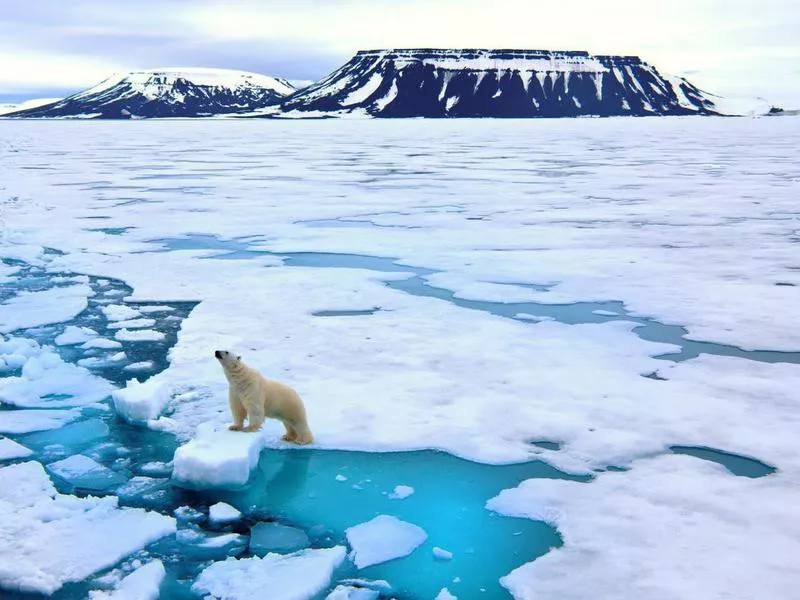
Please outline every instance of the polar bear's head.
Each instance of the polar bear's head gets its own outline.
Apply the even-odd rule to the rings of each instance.
[[[224,350],[216,350],[214,353],[215,358],[220,362],[222,366],[225,370],[229,370],[241,363],[241,356],[238,356],[231,352]]]

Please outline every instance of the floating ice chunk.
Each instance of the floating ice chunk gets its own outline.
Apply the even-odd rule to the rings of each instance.
[[[219,502],[209,507],[209,522],[215,525],[219,525],[228,523],[239,520],[241,516],[241,512],[229,504],[223,502]]]
[[[41,348],[37,346],[30,351],[37,354],[28,356],[23,366],[20,376],[0,378],[0,400],[9,404],[22,407],[46,407],[50,408],[79,406],[96,403],[106,398],[114,387],[110,383],[92,374],[85,369],[65,362],[49,348]]]
[[[94,293],[91,287],[87,285],[57,287],[41,291],[29,292],[21,292],[4,303],[0,304],[0,333],[7,333],[16,330],[63,322],[75,317],[88,307],[88,297]]]
[[[146,371],[155,369],[155,363],[152,361],[139,361],[141,362],[132,363],[123,367],[123,371],[133,372]]]
[[[60,346],[81,344],[90,340],[98,335],[96,331],[87,327],[81,327],[72,325],[68,325],[61,334],[55,338],[55,343]]]
[[[341,474],[337,474],[335,478],[336,482],[337,481],[343,482],[348,480],[349,479],[345,476]]]
[[[109,321],[123,321],[137,318],[137,317],[141,316],[139,311],[129,306],[121,305],[115,304],[117,305],[107,305],[102,307],[101,310]]]
[[[27,457],[34,453],[33,451],[18,443],[8,438],[0,438],[0,460],[8,460]]]
[[[172,462],[151,461],[140,465],[137,470],[144,474],[152,476],[169,476],[172,471]]]
[[[412,495],[415,491],[413,487],[405,485],[399,485],[394,488],[393,492],[389,494],[389,499],[404,499]]]
[[[120,352],[110,355],[89,357],[78,360],[77,364],[80,366],[88,369],[108,367],[125,360],[127,357],[124,352]]]
[[[146,329],[135,330],[121,329],[115,334],[114,338],[121,341],[136,342],[157,341],[161,341],[165,339],[165,334],[156,330]]]
[[[376,600],[380,597],[380,593],[373,589],[339,585],[326,597],[326,600]]]
[[[354,563],[360,569],[409,555],[426,540],[427,535],[423,529],[413,524],[399,520],[395,517],[387,515],[380,515],[369,521],[349,528],[345,532],[349,544],[353,550],[352,555]]]
[[[171,394],[168,386],[151,378],[144,383],[140,383],[133,379],[128,381],[126,388],[116,390],[111,394],[113,403],[116,411],[123,419],[131,423],[144,424],[159,417],[171,399]]]
[[[73,488],[95,491],[107,491],[125,483],[125,479],[117,473],[98,463],[90,457],[78,454],[56,462],[50,463],[47,467],[48,471],[64,480]]]
[[[617,312],[601,309],[597,309],[599,310],[593,310],[592,313],[597,315],[604,316],[619,316],[619,313]]]
[[[251,528],[249,547],[251,552],[256,555],[262,556],[270,552],[286,553],[296,551],[309,546],[310,542],[307,534],[301,529],[276,523],[258,523]]]
[[[432,552],[434,557],[439,560],[448,561],[453,558],[453,553],[438,547],[433,547]]]
[[[259,432],[249,433],[223,430],[203,434],[177,449],[174,456],[173,467],[173,477],[176,481],[197,488],[242,486],[247,482],[251,472],[258,463],[259,455],[265,444],[263,435]]]
[[[202,520],[205,516],[202,512],[198,511],[198,510],[188,506],[182,506],[177,508],[173,511],[173,515],[180,521],[188,521],[190,522]]]
[[[0,433],[20,434],[57,428],[80,417],[80,412],[76,410],[2,410],[0,414]]]
[[[125,328],[136,329],[140,329],[152,327],[157,322],[153,319],[142,318],[133,319],[108,323],[108,329],[120,329]]]
[[[143,306],[139,308],[139,312],[148,314],[163,312],[171,312],[175,310],[174,308],[166,305],[152,305],[148,306]]]
[[[0,540],[6,540],[0,547],[0,588],[10,592],[52,594],[66,583],[81,581],[98,571],[111,566],[150,543],[175,531],[175,519],[141,509],[119,508],[116,497],[84,498],[58,494],[40,463],[27,462],[0,469]]]
[[[81,345],[81,349],[114,349],[122,347],[121,343],[115,340],[104,338],[96,338],[90,340],[86,342]]]
[[[334,571],[345,559],[346,551],[343,546],[324,549],[307,549],[289,555],[269,554],[262,558],[256,557],[241,559],[230,558],[224,561],[214,563],[202,572],[192,587],[195,593],[208,595],[221,600],[249,600],[263,596],[265,590],[269,590],[270,600],[301,600],[311,598],[323,591],[330,583]]]
[[[223,534],[207,534],[201,536],[201,541],[197,544],[199,548],[214,549],[221,548],[240,547],[240,553],[243,552],[247,542],[246,536],[233,533],[227,533]]]
[[[458,600],[458,598],[451,593],[449,591],[447,588],[443,588],[437,595],[434,600]]]
[[[165,577],[166,573],[163,563],[159,560],[154,560],[138,568],[122,579],[113,591],[90,591],[88,600],[156,600],[160,594],[160,587]]]

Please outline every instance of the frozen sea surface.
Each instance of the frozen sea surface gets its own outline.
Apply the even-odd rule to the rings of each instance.
[[[122,589],[146,575],[146,585],[162,580],[167,597],[188,597],[254,566],[244,542],[255,523],[275,520],[306,531],[313,551],[345,546],[345,530],[384,513],[421,527],[429,538],[408,556],[357,571],[352,562],[320,561],[314,590],[386,579],[400,597],[434,597],[445,588],[456,597],[586,598],[634,589],[638,598],[686,597],[699,590],[708,598],[792,597],[800,582],[791,559],[800,552],[800,520],[792,507],[800,482],[800,453],[795,440],[800,418],[800,325],[793,314],[800,301],[800,168],[795,151],[800,119],[664,119],[541,121],[132,122],[128,123],[5,122],[0,130],[0,423],[6,422],[5,465],[23,460],[66,466],[99,464],[127,482],[108,477],[91,493],[121,498],[119,503],[166,514],[187,505],[200,517],[178,521],[179,530],[97,574],[83,564],[86,579],[55,592],[65,598]],[[211,354],[218,346],[237,350],[250,365],[297,388],[307,404],[317,447],[295,453],[284,451],[277,423],[266,424],[260,444],[267,448],[241,488],[185,490],[167,480],[175,447],[228,424],[226,382]],[[134,425],[117,418],[109,399],[111,388],[150,378],[151,397],[139,390],[123,405]],[[244,514],[238,523],[214,526],[207,522],[208,505],[225,500]],[[389,496],[400,485],[414,486],[414,494],[400,501]],[[464,509],[470,526],[445,526]],[[69,481],[54,473],[57,491],[72,493]],[[454,554],[448,561],[435,559],[434,546]]]

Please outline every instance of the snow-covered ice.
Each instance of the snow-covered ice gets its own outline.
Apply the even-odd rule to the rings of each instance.
[[[88,298],[94,293],[89,285],[74,285],[57,287],[41,291],[23,291],[0,305],[0,333],[7,333],[20,329],[27,328],[63,322],[73,318],[88,307]]]
[[[116,332],[114,336],[116,340],[131,342],[161,341],[166,337],[164,333],[150,329],[135,329],[131,330],[123,328]]]
[[[10,410],[0,411],[0,433],[9,434],[20,434],[57,428],[80,417],[80,412],[75,410],[32,410]]]
[[[125,388],[114,390],[111,395],[115,409],[120,416],[128,422],[142,424],[159,417],[171,400],[171,394],[168,386],[157,380],[152,378],[143,383],[133,379],[128,381]]]
[[[153,560],[135,570],[120,581],[112,591],[90,591],[89,600],[158,600],[160,593],[160,587],[167,573],[161,560]]]
[[[410,554],[428,538],[425,531],[413,524],[401,520],[389,515],[380,515],[369,521],[346,529],[347,540],[352,550],[353,563],[360,569],[406,556]]]
[[[87,342],[98,335],[96,331],[87,327],[70,325],[65,327],[64,331],[55,338],[55,343],[58,345],[75,345]],[[84,346],[85,347],[93,347],[91,346]]]
[[[23,344],[16,338],[12,338],[5,343],[16,345],[16,352],[10,355],[22,357],[20,375],[16,376],[0,378],[0,401],[19,407],[45,407],[49,408],[81,406],[96,403],[107,397],[114,387],[107,381],[92,374],[86,369],[64,361],[52,348],[35,344]]]
[[[269,554],[262,558],[256,557],[240,559],[230,558],[224,561],[214,563],[203,571],[191,588],[197,593],[221,600],[248,600],[262,596],[267,589],[271,600],[304,600],[312,598],[328,586],[335,570],[345,559],[347,550],[343,547],[338,546],[332,548],[303,550],[289,555]]]
[[[434,600],[458,600],[457,596],[454,596],[447,588],[443,588],[439,593]]]
[[[544,520],[558,526],[565,545],[511,573],[500,581],[517,598],[562,598],[570,600],[614,596],[623,580],[627,597],[648,598],[790,598],[796,594],[794,575],[796,566],[794,549],[800,536],[800,525],[794,517],[795,474],[780,474],[756,480],[732,476],[720,465],[682,456],[665,456],[633,462],[629,471],[603,473],[589,485],[553,480],[529,480],[489,501],[487,507],[503,514]],[[576,573],[592,586],[572,586],[566,581]]]
[[[223,502],[219,502],[209,506],[209,523],[216,525],[220,525],[225,524],[239,520],[241,517],[241,512],[229,504]]]
[[[27,462],[0,469],[3,484],[0,489],[0,588],[10,591],[51,594],[68,582],[81,581],[98,571],[115,564],[122,558],[175,531],[174,519],[141,509],[119,508],[115,497],[95,498],[80,498],[57,493],[41,464],[37,462]]]
[[[8,438],[0,438],[0,461],[5,460],[10,460],[20,458],[24,458],[33,454],[33,451],[18,443]]]
[[[378,591],[367,588],[339,585],[331,593],[327,595],[325,600],[376,600],[380,597],[380,593]]]
[[[560,440],[560,450],[547,452],[547,461],[580,474],[614,465],[634,467],[626,473],[603,473],[590,485],[567,484],[581,506],[563,505],[562,532],[576,531],[569,518],[593,514],[626,527],[625,514],[592,508],[593,486],[624,499],[607,481],[631,482],[644,471],[657,484],[659,469],[681,464],[685,499],[656,484],[648,503],[669,502],[685,514],[698,514],[699,532],[725,521],[732,536],[746,535],[734,527],[795,489],[798,471],[796,388],[800,390],[800,324],[792,313],[800,301],[797,211],[799,180],[794,153],[800,118],[776,119],[655,119],[420,121],[261,122],[165,122],[147,129],[112,123],[76,124],[69,134],[50,123],[4,123],[7,146],[0,148],[2,196],[22,199],[1,205],[5,225],[0,255],[67,271],[121,278],[133,289],[111,296],[146,302],[201,301],[184,320],[167,369],[156,377],[175,395],[170,414],[147,425],[174,432],[185,445],[176,453],[175,472],[198,487],[245,484],[263,446],[279,443],[280,423],[266,422],[262,434],[208,433],[228,425],[227,385],[210,352],[217,347],[233,347],[262,372],[297,388],[306,403],[318,446],[380,451],[432,447],[485,463],[507,463],[542,456],[531,440]],[[570,547],[589,547],[619,590],[649,571],[652,598],[673,593],[683,560],[664,536],[647,540],[649,550],[618,561],[614,535],[565,533],[565,545],[503,580],[521,596],[537,584],[561,598],[583,597],[582,578],[563,576],[562,565],[577,564]],[[723,473],[736,488],[736,507],[716,499],[703,503],[694,491],[728,480],[697,459],[670,456],[648,468],[642,457],[658,455],[674,444],[708,446],[752,456],[777,466],[777,474],[748,481]],[[794,570],[775,571],[771,552],[747,554],[746,570],[733,552],[719,551],[702,586],[708,596],[753,592],[752,587],[730,585],[722,572],[748,573],[776,593],[800,584]],[[706,342],[699,357],[676,363],[656,357],[676,347],[648,340],[625,315],[687,328],[687,338]],[[592,323],[568,324],[538,316],[550,308],[588,302]],[[20,369],[40,350],[0,341],[0,371]],[[777,545],[791,555],[800,552],[796,515],[781,515],[785,524]],[[30,394],[33,378],[19,381],[12,396],[53,407],[72,400]],[[162,345],[168,331],[123,329],[114,338],[125,343],[142,337]],[[76,294],[70,311],[25,313],[27,324],[66,317],[86,301]],[[373,315],[319,319],[314,312],[353,309],[381,306]],[[303,223],[351,218],[370,223],[356,228],[314,227]],[[640,512],[642,535],[659,530],[658,512]],[[124,233],[112,236],[87,229],[96,216]],[[515,321],[491,312],[523,300]],[[739,348],[795,354],[723,356]],[[115,206],[108,201],[122,191],[140,204]],[[164,317],[142,308],[117,320]],[[39,160],[52,168],[23,176]],[[87,284],[64,282],[60,294]],[[0,270],[4,286],[15,270]],[[598,312],[619,305],[619,316]],[[178,173],[180,187],[164,183]],[[65,253],[45,256],[45,246]]]
[[[117,304],[112,304],[101,307],[101,310],[108,320],[114,322],[120,322],[135,319],[141,316],[140,311],[129,306]]]
[[[264,446],[264,438],[261,432],[250,433],[221,430],[202,433],[190,442],[180,447],[175,453],[173,467],[173,478],[180,483],[198,488],[239,486],[247,483],[251,471],[258,462],[260,452]]]
[[[115,340],[104,338],[93,338],[80,345],[81,349],[112,349],[121,348],[122,344]]]

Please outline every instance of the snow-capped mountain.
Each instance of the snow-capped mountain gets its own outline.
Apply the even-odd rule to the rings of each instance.
[[[574,117],[579,116],[719,114],[712,95],[704,93],[683,78],[662,76],[654,67],[633,56],[592,55],[578,51],[510,50],[460,50],[407,49],[360,51],[345,65],[319,82],[294,94],[280,105],[285,115],[363,113],[379,117]]]
[[[34,99],[28,100],[18,103],[8,103],[0,104],[0,115],[4,115],[10,113],[39,107],[47,104],[51,104],[60,101],[62,98],[43,98],[39,99]]]
[[[169,68],[131,72],[112,76],[93,87],[51,104],[4,115],[10,117],[71,117],[94,118],[179,117],[192,117],[231,113],[248,112],[277,103],[295,90],[287,81],[274,77],[234,70],[193,68],[189,69]]]

